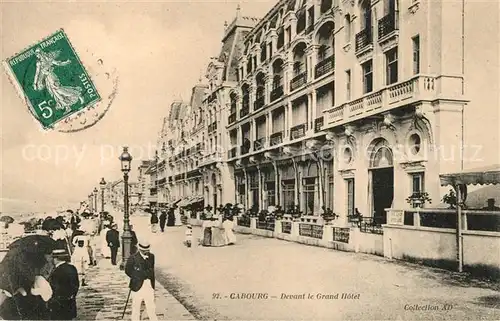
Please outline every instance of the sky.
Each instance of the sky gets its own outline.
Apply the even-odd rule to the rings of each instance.
[[[235,18],[237,4],[241,5],[242,15],[261,17],[275,4],[276,0],[256,1],[208,1],[170,2],[166,1],[102,2],[1,2],[0,30],[1,44],[0,52],[2,61],[63,27],[84,64],[93,64],[88,59],[100,58],[108,66],[115,70],[119,81],[116,97],[105,116],[94,126],[76,133],[66,133],[42,130],[29,112],[23,100],[19,98],[5,71],[0,77],[1,115],[0,212],[45,211],[63,209],[85,199],[103,177],[109,181],[121,178],[119,158],[122,146],[129,146],[133,158],[131,178],[136,180],[140,159],[147,159],[153,151],[157,136],[172,99],[189,99],[192,86],[198,82],[201,74],[205,72],[210,56],[218,56],[224,29],[224,20],[230,22]]]

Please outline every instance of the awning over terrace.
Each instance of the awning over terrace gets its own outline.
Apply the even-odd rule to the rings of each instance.
[[[465,171],[456,173],[442,174],[441,173],[440,178],[441,186],[454,185],[478,185],[500,184],[500,166],[499,164]]]

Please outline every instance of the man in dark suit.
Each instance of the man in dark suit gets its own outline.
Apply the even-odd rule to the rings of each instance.
[[[165,224],[166,224],[167,216],[166,211],[163,210],[159,218],[160,224],[160,225],[161,232],[164,232]]]
[[[156,308],[154,299],[155,279],[154,267],[155,263],[155,256],[150,251],[150,244],[146,241],[141,241],[138,245],[138,251],[129,257],[126,264],[125,272],[130,278],[129,286],[132,296],[132,311],[131,320],[140,320],[140,310],[143,300],[145,303],[146,309],[150,320],[154,321],[158,320],[156,314]]]
[[[113,265],[117,265],[116,261],[118,249],[120,246],[119,233],[117,229],[117,224],[112,224],[112,229],[107,232],[106,236],[106,240],[110,249],[111,255],[111,261]]]
[[[52,252],[55,268],[52,272],[49,278],[49,282],[52,288],[53,294],[48,303],[48,307],[50,312],[50,320],[70,320],[76,318],[77,314],[76,296],[79,289],[79,282],[77,269],[72,265],[63,260],[67,253],[62,249],[57,249]]]

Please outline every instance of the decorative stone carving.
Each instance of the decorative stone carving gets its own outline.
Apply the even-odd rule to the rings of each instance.
[[[400,166],[406,171],[420,171],[424,169],[425,169],[425,161],[408,161],[400,163]]]
[[[398,31],[394,31],[394,32],[395,33],[379,42],[383,53],[384,52],[385,52],[396,47],[397,47],[399,39]]]

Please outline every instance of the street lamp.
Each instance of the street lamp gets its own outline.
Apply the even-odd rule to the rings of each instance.
[[[97,188],[94,188],[93,192],[94,198],[94,212],[97,212],[98,210],[98,201],[97,203],[98,196],[98,192]]]
[[[121,162],[121,171],[123,172],[124,182],[124,224],[122,238],[122,261],[120,267],[123,270],[127,261],[127,260],[131,253],[131,243],[132,235],[130,230],[129,217],[129,211],[128,188],[128,174],[130,171],[130,164],[132,160],[132,156],[128,152],[128,147],[123,147],[123,151],[119,159]]]
[[[106,182],[103,177],[100,182],[101,194],[101,198],[102,202],[100,203],[102,203],[101,212],[104,212],[104,192],[106,184]]]

